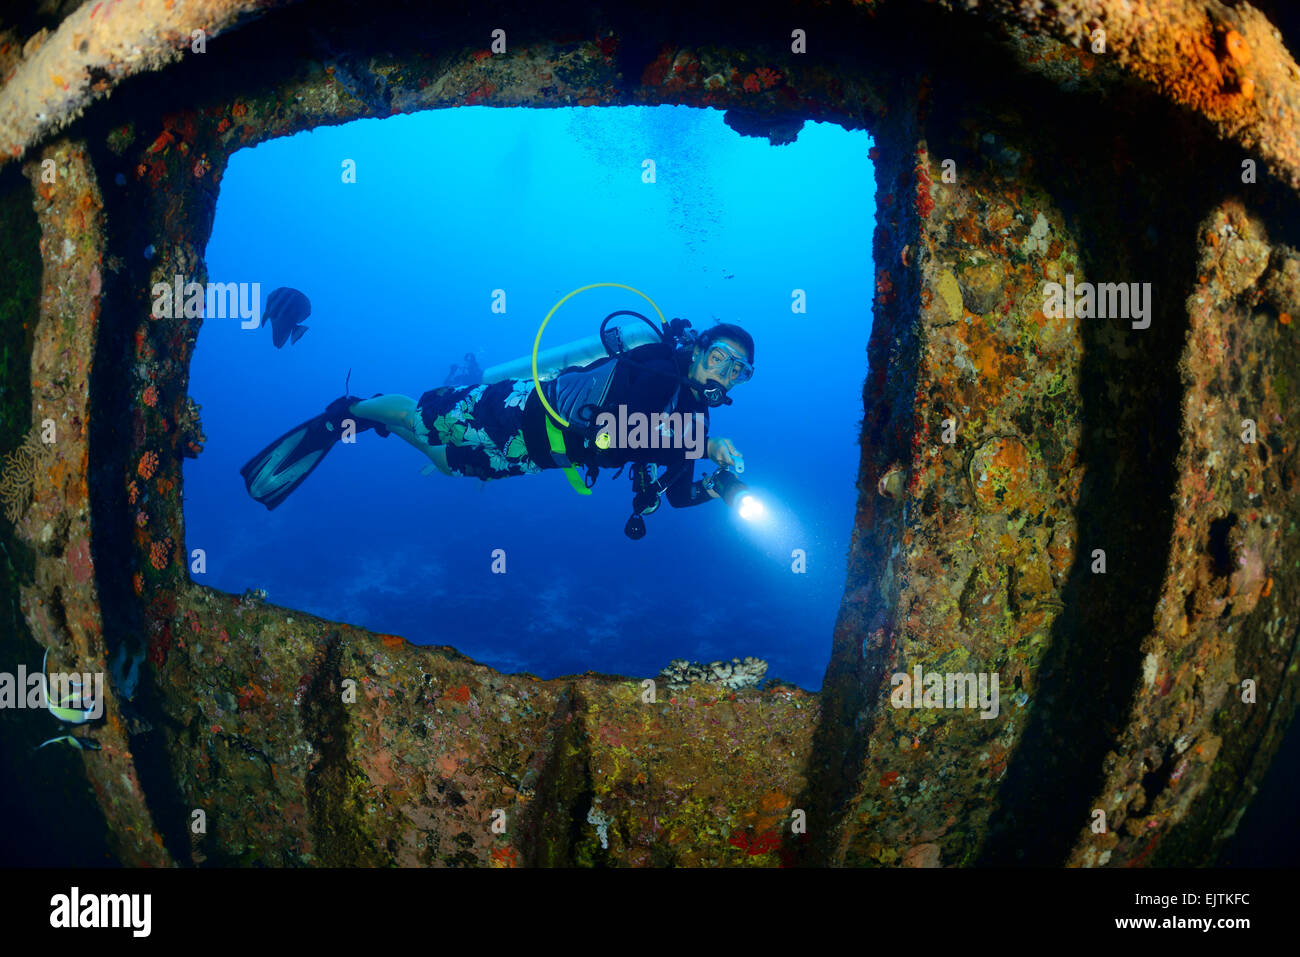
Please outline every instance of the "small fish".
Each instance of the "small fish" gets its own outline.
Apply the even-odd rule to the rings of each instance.
[[[732,275],[727,275],[723,277],[726,280],[734,279],[735,278],[735,274],[730,274]]]
[[[289,287],[279,287],[270,293],[266,302],[261,325],[265,326],[269,321],[272,328],[273,343],[276,348],[282,348],[287,342],[296,343],[309,328],[300,324],[311,314],[310,300],[301,292]]]
[[[76,689],[68,694],[60,703],[54,703],[46,696],[46,708],[59,721],[69,724],[84,724],[91,719],[91,714],[94,709],[93,701],[81,699],[80,681],[73,679],[69,682]],[[47,647],[42,663],[42,676],[46,675],[49,650]],[[67,707],[72,704],[85,705],[84,708]]]
[[[69,724],[83,724],[90,720],[90,709],[82,710],[47,704],[47,710],[61,722]]]
[[[55,706],[61,709],[74,708],[81,710],[89,709],[93,704],[93,699],[88,697],[84,699],[84,704],[80,687],[75,687],[60,701],[55,702]],[[79,682],[70,682],[70,684],[79,685]]]
[[[97,751],[102,750],[100,745],[91,738],[80,738],[69,735],[63,735],[49,739],[36,747],[34,750],[39,750],[48,745],[63,742],[78,750],[87,751]]]

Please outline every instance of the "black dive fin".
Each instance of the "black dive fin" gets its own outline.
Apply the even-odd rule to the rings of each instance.
[[[290,345],[295,344],[298,342],[308,329],[308,327],[302,326],[296,326],[291,332],[291,336]]]
[[[297,426],[262,450],[241,468],[240,472],[251,497],[273,510],[300,485],[343,434],[333,423],[339,416],[328,411]]]

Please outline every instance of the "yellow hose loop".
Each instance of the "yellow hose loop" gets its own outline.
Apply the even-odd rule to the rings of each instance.
[[[592,289],[602,287],[614,287],[628,290],[642,297],[653,307],[663,326],[668,326],[662,312],[650,297],[633,287],[619,283],[603,282],[590,284],[571,291],[556,303],[546,315],[537,332],[532,352],[532,374],[535,390],[548,414],[563,427],[568,427],[569,423],[555,412],[546,399],[540,388],[537,358],[541,339],[547,325],[554,314],[564,303],[577,294]]]

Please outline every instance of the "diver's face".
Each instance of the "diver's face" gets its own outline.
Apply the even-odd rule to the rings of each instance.
[[[726,355],[726,349],[748,360],[748,353],[739,343],[727,338],[720,338],[706,350],[697,347],[693,353],[689,375],[692,380],[702,385],[707,385],[710,379],[720,383],[728,391],[743,378],[740,366]],[[726,348],[715,348],[719,344]]]

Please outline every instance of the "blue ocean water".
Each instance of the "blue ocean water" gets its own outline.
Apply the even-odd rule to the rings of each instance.
[[[467,107],[312,130],[235,153],[224,176],[206,257],[211,282],[260,282],[262,300],[279,285],[301,289],[312,302],[309,330],[297,344],[274,349],[270,329],[242,330],[238,319],[206,319],[192,360],[190,394],[201,406],[207,448],[184,468],[186,544],[207,554],[201,583],[230,592],[264,588],[270,602],[429,644],[445,644],[498,669],[550,677],[587,671],[652,677],[673,658],[707,661],[754,654],[770,662],[769,674],[817,690],[829,657],[856,500],[859,429],[873,293],[874,184],[867,133],[808,123],[793,144],[777,147],[726,128],[720,112],[679,107],[524,110]],[[247,495],[238,468],[266,444],[343,394],[349,369],[351,394],[422,393],[443,383],[451,364],[472,351],[482,368],[529,353],[540,322],[558,298],[596,281],[628,284],[701,330],[720,320],[740,324],[756,339],[754,379],[733,390],[734,405],[713,411],[711,435],[731,438],[745,457],[744,479],[768,505],[768,521],[749,524],[718,500],[692,509],[659,508],[640,542],[624,537],[632,484],[603,471],[592,496],[577,496],[560,470],[491,482],[420,473],[428,459],[398,438],[362,433],[354,445],[339,444],[288,501],[271,513]],[[597,289],[569,300],[548,324],[543,348],[592,334],[613,309],[650,310],[643,300],[623,290]],[[493,550],[505,549],[506,573],[492,574]],[[807,313],[790,309],[795,289],[806,291]],[[506,314],[491,311],[497,289],[506,291]],[[806,573],[791,570],[796,548],[806,553]],[[642,182],[646,158],[655,160],[655,183]],[[344,161],[355,162],[356,183],[343,182]]]

